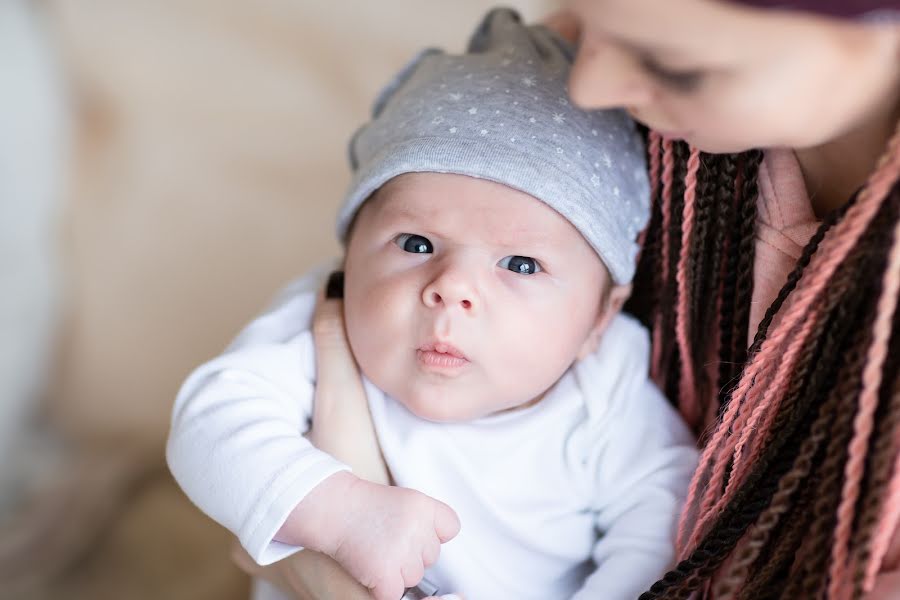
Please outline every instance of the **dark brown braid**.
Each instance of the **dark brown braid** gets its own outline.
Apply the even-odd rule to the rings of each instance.
[[[790,567],[803,540],[812,517],[809,508],[813,499],[813,490],[817,484],[819,458],[825,449],[821,449],[813,458],[813,471],[800,490],[800,494],[781,524],[772,534],[776,542],[771,548],[765,548],[749,573],[743,587],[739,591],[738,600],[756,600],[767,597],[778,598],[786,585]]]
[[[706,403],[717,394],[717,380],[709,380],[708,356],[703,353],[704,343],[703,334],[713,340],[718,337],[717,304],[714,299],[718,297],[721,268],[721,246],[726,231],[717,228],[717,219],[721,210],[713,192],[719,176],[719,156],[703,153],[700,157],[694,231],[691,254],[696,257],[690,274],[691,294],[690,312],[688,321],[694,325],[690,341],[695,372],[694,376],[698,386],[701,410],[705,410]]]
[[[733,327],[738,261],[738,249],[741,244],[739,223],[737,216],[741,212],[735,198],[736,192],[737,158],[733,157],[725,162],[729,178],[720,182],[719,195],[723,198],[727,216],[727,231],[732,232],[726,242],[724,261],[723,286],[721,294],[721,312],[719,316],[719,327],[721,339],[719,354],[719,389],[723,392],[720,396],[720,411],[726,404],[729,396],[726,392],[734,384],[742,366],[735,363],[734,351],[734,336]]]
[[[850,545],[855,551],[857,568],[853,576],[854,597],[862,597],[865,569],[870,557],[870,547],[868,542],[872,539],[886,498],[888,485],[898,451],[894,433],[900,429],[900,377],[895,376],[900,372],[900,315],[895,312],[889,349],[884,369],[886,374],[895,374],[894,378],[885,377],[879,392],[879,405],[875,415],[875,431],[870,444],[860,502],[857,526]],[[900,212],[900,186],[892,191],[889,206],[894,210],[893,219],[897,219]]]
[[[827,585],[825,575],[830,554],[831,542],[843,479],[843,467],[846,462],[855,409],[855,401],[861,387],[861,372],[866,359],[865,344],[871,337],[871,327],[860,327],[857,332],[837,386],[832,393],[837,397],[839,404],[836,409],[828,443],[822,463],[822,475],[811,511],[813,519],[805,541],[792,568],[786,595],[795,594],[799,597],[817,597]]]
[[[628,301],[629,312],[636,315],[655,315],[659,310],[661,298],[665,295],[659,284],[661,280],[662,238],[662,203],[661,199],[662,191],[661,183],[655,191],[655,195],[651,199],[651,209],[650,218],[639,260],[638,268],[645,273],[652,273],[654,277],[646,277],[634,280],[632,293]],[[652,323],[646,322],[648,328],[652,328]],[[662,160],[660,151],[659,161]]]
[[[858,393],[859,378],[865,359],[864,354],[855,361],[846,362],[840,350],[849,340],[852,347],[863,349],[868,347],[875,304],[880,293],[880,281],[877,275],[884,267],[884,239],[879,235],[894,218],[882,219],[874,224],[854,257],[850,258],[836,274],[830,295],[841,301],[836,307],[831,319],[833,324],[825,333],[822,355],[816,360],[833,373],[839,372],[837,388],[827,401],[843,403],[835,411],[839,416],[850,415],[845,419],[838,418],[832,429],[832,442],[823,465],[824,471],[832,480],[820,479],[816,495],[820,505],[828,505],[822,498],[826,496],[835,496],[835,504],[840,498],[840,486],[834,484],[833,479],[841,477],[846,454],[846,444],[852,431],[853,403]],[[830,545],[808,532],[807,537],[808,547],[819,553],[819,562],[808,568],[809,575],[803,594],[811,593],[815,585],[825,585],[820,570],[815,567],[830,559]],[[849,292],[859,291],[859,279],[871,282],[869,293],[854,294]],[[811,389],[806,393],[816,395],[825,393],[832,387],[830,382],[822,389]],[[818,515],[820,524],[828,521],[823,517],[834,513],[826,509]],[[792,390],[785,399],[785,403],[790,404],[797,391]],[[791,597],[795,590],[788,590],[784,597]],[[856,341],[846,338],[856,335]],[[835,461],[836,467],[832,467],[831,461]]]
[[[670,246],[668,256],[668,276],[664,286],[666,297],[671,298],[677,297],[677,286],[676,275],[678,268],[678,259],[680,254],[682,237],[681,231],[683,219],[686,165],[689,154],[689,146],[683,142],[674,142],[675,165],[673,179],[669,238]],[[672,399],[678,396],[677,390],[679,385],[681,357],[673,335],[670,344],[664,347],[667,355],[664,359],[670,366],[664,388]],[[667,302],[665,306],[661,306],[664,315],[663,326],[663,331],[674,331],[676,321],[675,302]]]
[[[867,465],[867,478],[863,485],[862,504],[860,510],[858,527],[852,541],[852,547],[856,548],[857,568],[853,575],[854,597],[862,597],[865,568],[870,557],[870,547],[867,543],[872,539],[886,496],[886,491],[894,465],[898,450],[892,435],[900,425],[900,377],[893,382],[893,388],[890,394],[883,394],[876,417],[877,430]],[[895,374],[900,367],[896,358],[900,344],[894,344],[891,350],[895,357],[892,367]],[[897,340],[897,324],[900,324],[900,319],[895,319],[895,330],[894,339]]]
[[[862,371],[866,364],[892,233],[900,213],[897,183],[891,193],[877,201],[878,211],[821,293],[808,341],[801,347],[770,427],[760,433],[762,443],[741,484],[689,556],[640,598],[685,598],[708,584],[751,526],[766,512],[784,477],[803,477],[795,492],[779,495],[778,515],[764,538],[739,592],[741,598],[817,598],[827,590],[837,509],[842,500],[845,468],[856,415]],[[697,179],[694,229],[689,252],[687,319],[701,401],[707,405],[715,396],[702,388],[712,346],[719,338],[719,405],[724,407],[747,361],[760,348],[778,311],[787,301],[831,225],[841,219],[843,211],[835,212],[811,239],[786,284],[760,324],[750,350],[745,347],[752,287],[759,152],[735,156],[702,156]],[[850,541],[855,599],[860,597],[870,545],[882,513],[883,500],[898,449],[892,441],[900,422],[900,398],[895,394],[900,366],[900,337],[896,313],[874,419]],[[684,185],[674,185],[669,217],[669,278],[664,282],[659,279],[660,269],[648,273],[647,265],[660,266],[661,242],[653,252],[645,248],[636,281],[651,281],[657,293],[650,311],[637,315],[650,324],[655,313],[663,315],[662,339],[667,351],[662,356],[668,396],[678,405],[678,347],[673,342],[677,295],[674,283],[679,251]],[[829,435],[813,447],[807,440],[817,417],[820,427],[831,413]],[[685,174],[688,148],[675,148],[675,182]],[[659,229],[663,219],[655,213],[647,239],[662,240],[652,229]]]
[[[787,471],[791,464],[784,459],[789,456],[792,462],[811,420],[808,411],[793,410],[785,413],[785,418],[776,422],[772,441],[767,450],[760,458],[754,471],[749,475],[746,483],[692,556],[683,562],[667,578],[673,583],[671,591],[660,585],[659,591],[666,591],[659,595],[645,595],[646,598],[684,598],[693,589],[691,582],[697,582],[696,572],[710,572],[722,561],[743,533],[746,527],[765,507],[780,478],[780,473]],[[802,370],[812,365],[819,380],[834,374],[823,361],[817,360],[815,355],[800,361]],[[829,294],[833,303],[843,295],[841,289],[832,289]],[[838,320],[839,325],[849,328],[846,320]],[[776,451],[784,449],[780,458]],[[814,396],[810,395],[807,400],[811,402]],[[791,434],[791,440],[786,436],[786,432]],[[714,548],[715,552],[707,549]]]
[[[715,175],[716,155],[701,153],[698,175],[694,230],[691,253],[697,258],[690,267],[691,301],[690,322],[699,324],[703,310],[706,305],[702,298],[709,298],[717,286],[717,277],[713,278],[711,266],[712,259],[708,247],[712,242],[712,237],[709,233],[716,215],[716,205],[710,191]],[[690,341],[695,349],[698,339],[694,338]]]
[[[726,557],[752,521],[756,519],[769,502],[782,475],[789,469],[810,426],[813,413],[809,410],[824,385],[803,386],[797,383],[803,381],[809,368],[815,369],[811,380],[827,381],[827,375],[834,375],[835,348],[839,348],[844,336],[856,330],[859,335],[869,335],[869,331],[856,329],[851,316],[865,296],[847,293],[854,286],[858,273],[857,266],[864,256],[855,260],[846,262],[835,275],[835,283],[826,293],[824,315],[843,303],[845,310],[839,310],[830,318],[822,318],[812,335],[818,338],[825,329],[834,329],[836,335],[827,348],[832,355],[829,360],[820,352],[807,350],[805,359],[799,360],[795,384],[782,405],[780,414],[773,427],[771,439],[742,488],[694,553],[650,591],[656,595],[645,594],[641,599],[660,598],[685,598],[694,588],[689,585],[697,580],[696,575],[710,574]],[[853,393],[847,393],[847,386],[858,386],[859,376],[845,379],[836,389],[840,398],[854,398]],[[814,388],[810,393],[799,395],[800,387]],[[840,447],[846,450],[846,442]]]
[[[790,460],[785,460],[778,452],[783,450],[790,458],[796,453],[809,424],[797,423],[796,434],[789,436],[783,436],[768,447],[758,461],[756,468],[748,475],[746,483],[736,494],[732,502],[726,506],[710,532],[702,540],[692,554],[646,592],[640,596],[640,600],[664,599],[684,599],[697,589],[699,583],[705,580],[719,567],[752,522],[767,505],[776,488],[777,482],[790,467]]]
[[[732,329],[732,344],[731,359],[735,365],[743,365],[747,358],[747,341],[749,318],[753,287],[753,277],[758,188],[757,181],[758,170],[762,159],[762,151],[752,151],[744,154],[742,168],[742,188],[738,201],[738,221],[739,233],[737,249],[737,260]]]
[[[764,551],[767,547],[766,541],[772,533],[772,529],[780,523],[782,515],[790,511],[793,497],[799,494],[798,489],[810,478],[814,468],[813,458],[820,454],[833,419],[833,412],[838,404],[836,396],[830,395],[825,403],[815,409],[816,416],[809,435],[804,440],[790,470],[779,483],[777,494],[772,498],[773,502],[763,513],[749,534],[751,539],[757,544],[762,543]],[[835,330],[845,325],[844,314],[839,310],[833,318],[841,320],[829,328],[823,327],[826,331],[826,341],[821,350],[810,344],[804,348],[790,389],[784,401],[789,403],[801,393],[804,387],[809,389],[808,397],[820,397],[835,384],[835,372],[830,361],[825,358],[839,349],[842,336]],[[784,430],[789,415],[794,412],[789,405],[778,413],[773,431]],[[741,561],[756,560],[760,557],[754,555],[752,546],[737,554],[736,558]],[[727,590],[734,592],[734,582],[730,579],[716,590],[722,594]]]

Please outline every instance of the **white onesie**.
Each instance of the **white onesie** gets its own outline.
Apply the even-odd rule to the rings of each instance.
[[[423,492],[450,505],[460,517],[460,535],[442,547],[439,560],[425,575],[445,593],[462,593],[467,600],[634,600],[673,564],[676,523],[697,458],[694,441],[682,421],[648,377],[649,340],[645,330],[632,318],[622,314],[612,320],[596,352],[571,367],[536,406],[457,424],[434,423],[418,418],[366,380],[365,385],[375,428],[388,467],[397,485]],[[236,534],[251,556],[261,564],[272,563],[301,549],[272,540],[290,512],[318,482],[347,467],[314,447],[303,436],[310,426],[315,380],[315,357],[310,325],[319,280],[310,276],[293,283],[273,308],[250,324],[224,354],[197,369],[183,385],[175,404],[167,455],[171,471],[188,496],[207,514]]]

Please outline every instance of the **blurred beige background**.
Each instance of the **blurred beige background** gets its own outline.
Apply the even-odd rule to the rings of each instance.
[[[63,322],[50,372],[44,380],[44,426],[56,454],[33,486],[0,551],[0,577],[16,575],[15,596],[0,586],[0,598],[235,599],[246,597],[246,580],[228,563],[228,536],[195,510],[172,484],[165,471],[162,454],[172,400],[182,379],[195,365],[218,352],[287,280],[338,251],[331,223],[348,176],[344,145],[355,127],[364,120],[376,92],[414,52],[425,44],[459,50],[490,3],[482,0],[362,2],[195,0],[46,0],[37,3],[60,61],[74,111],[74,140],[61,234]],[[510,1],[531,21],[553,8],[550,0]]]

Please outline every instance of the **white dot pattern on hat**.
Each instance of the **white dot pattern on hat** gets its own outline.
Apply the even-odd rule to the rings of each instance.
[[[649,217],[649,191],[642,143],[633,124],[623,111],[613,110],[584,112],[568,100],[565,84],[571,60],[546,29],[525,27],[507,10],[492,11],[473,38],[470,52],[454,57],[435,51],[425,52],[390,85],[376,104],[382,107],[371,123],[362,128],[351,143],[351,159],[357,167],[338,225],[340,234],[365,198],[392,177],[411,170],[459,173],[494,180],[524,191],[550,205],[573,223],[600,255],[618,283],[632,278],[637,250],[635,235]]]

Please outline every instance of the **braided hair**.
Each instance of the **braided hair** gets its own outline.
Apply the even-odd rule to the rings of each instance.
[[[822,221],[748,345],[749,309],[752,295],[759,170],[763,155],[756,150],[734,155],[710,155],[650,132],[648,147],[654,204],[635,281],[635,292],[626,309],[638,316],[653,333],[652,375],[699,437],[703,449],[678,530],[679,564],[641,596],[641,600],[687,598],[826,598],[830,600],[859,599],[870,590],[900,517],[900,282],[900,126],[873,174],[853,198]]]

